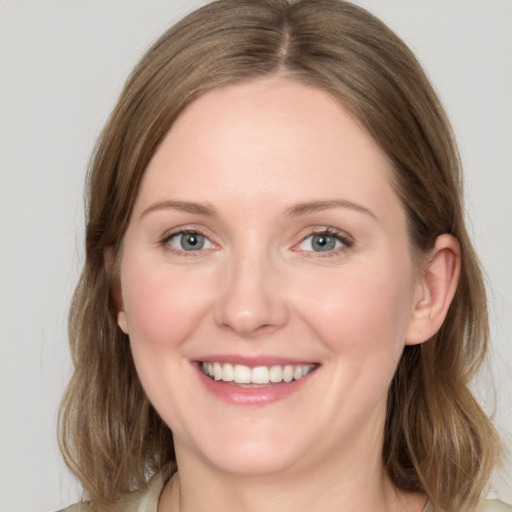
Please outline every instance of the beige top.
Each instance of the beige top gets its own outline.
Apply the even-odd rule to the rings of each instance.
[[[478,506],[475,512],[512,512],[512,508],[506,504],[500,501],[496,500],[483,500]],[[423,511],[424,512],[432,512],[432,508],[428,502]]]
[[[161,475],[155,475],[150,481],[148,489],[142,493],[135,493],[128,496],[126,500],[119,504],[112,512],[157,512],[158,502],[164,483],[163,479]],[[512,512],[512,508],[501,501],[493,500],[483,500],[480,504],[475,512]],[[79,504],[75,504],[58,512],[85,512],[86,507],[82,508]],[[432,512],[431,506],[427,503],[423,512]]]

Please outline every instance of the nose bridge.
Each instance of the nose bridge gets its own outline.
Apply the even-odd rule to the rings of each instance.
[[[269,249],[256,243],[250,243],[233,251],[226,265],[221,286],[222,292],[219,296],[216,315],[218,324],[235,332],[241,337],[252,337],[264,332],[275,330],[284,325],[287,320],[287,308],[280,284],[278,260]]]

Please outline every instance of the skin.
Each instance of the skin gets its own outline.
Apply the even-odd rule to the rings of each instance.
[[[425,497],[398,493],[382,469],[381,452],[387,392],[404,345],[424,342],[440,327],[456,285],[458,253],[456,241],[443,235],[420,268],[413,260],[402,206],[390,183],[391,165],[371,137],[346,109],[326,92],[278,76],[263,80],[225,86],[209,91],[187,107],[165,138],[147,167],[123,245],[119,277],[119,326],[129,335],[136,367],[147,396],[174,434],[179,472],[163,490],[158,511],[274,510],[421,511]],[[228,357],[293,358],[318,365],[295,393],[265,405],[228,403],[206,389],[194,361],[221,354]],[[184,250],[180,233],[184,228],[205,236],[203,250]],[[336,243],[333,250],[318,252],[310,235],[327,231]]]

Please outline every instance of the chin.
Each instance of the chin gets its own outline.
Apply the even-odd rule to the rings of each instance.
[[[200,459],[210,467],[223,473],[238,477],[261,477],[287,473],[291,469],[301,463],[306,455],[305,450],[301,448],[300,444],[290,443],[289,436],[282,435],[271,437],[260,433],[257,437],[241,439],[234,436],[224,436],[223,442],[212,442],[207,445],[195,446],[196,457]],[[181,452],[178,447],[177,453]]]
[[[276,449],[273,453],[263,452],[256,452],[248,450],[233,456],[224,457],[220,460],[211,460],[209,463],[224,473],[238,477],[264,477],[279,474],[281,475],[287,473],[291,468],[295,466],[290,457],[290,460]]]

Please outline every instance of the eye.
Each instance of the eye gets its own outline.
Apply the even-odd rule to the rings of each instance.
[[[194,251],[200,251],[204,249],[209,249],[214,247],[213,243],[205,236],[198,232],[193,231],[187,232],[182,231],[182,232],[172,234],[165,239],[164,243],[169,245],[179,251],[193,252]]]
[[[352,240],[346,236],[342,234],[329,231],[324,231],[326,232],[313,233],[303,239],[303,241],[298,245],[298,249],[303,251],[324,252],[332,252],[345,247],[351,247],[353,244]]]

